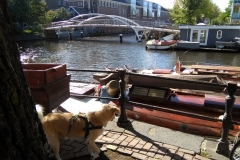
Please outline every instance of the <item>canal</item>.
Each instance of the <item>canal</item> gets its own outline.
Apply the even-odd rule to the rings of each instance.
[[[67,68],[82,69],[95,69],[102,70],[106,67],[123,68],[125,64],[131,68],[137,69],[160,68],[173,68],[178,57],[181,57],[181,62],[184,64],[206,64],[223,65],[240,66],[240,53],[207,52],[189,51],[174,51],[152,50],[145,50],[145,39],[142,43],[136,41],[135,35],[123,35],[123,43],[119,43],[119,35],[114,36],[88,37],[71,40],[66,39],[46,41],[32,41],[18,42],[20,50],[22,63],[63,63],[67,65]],[[72,74],[74,78],[85,81],[89,81],[89,77],[90,73],[88,74],[83,73],[82,75],[76,76]]]

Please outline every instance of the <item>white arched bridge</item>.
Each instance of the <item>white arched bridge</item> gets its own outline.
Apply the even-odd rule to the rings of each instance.
[[[180,32],[179,30],[160,28],[148,26],[142,26],[135,22],[129,19],[119,16],[113,15],[109,15],[94,13],[90,13],[88,14],[84,14],[76,16],[70,19],[65,21],[61,21],[52,23],[52,25],[44,29],[47,30],[55,30],[55,31],[59,36],[61,31],[67,30],[67,31],[72,33],[74,29],[74,28],[83,27],[115,27],[128,28],[132,28],[138,38],[138,41],[141,41],[141,38],[143,34],[144,34],[146,38],[146,33],[150,31],[160,31],[165,32],[176,33],[176,34]]]

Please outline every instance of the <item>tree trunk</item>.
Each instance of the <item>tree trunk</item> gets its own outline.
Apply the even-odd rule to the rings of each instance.
[[[29,160],[27,159],[35,160],[39,159],[43,160],[48,159],[47,153],[44,149],[44,145],[46,142],[46,138],[36,112],[34,103],[31,94],[24,76],[23,71],[20,60],[20,55],[18,51],[18,47],[15,41],[15,36],[13,32],[13,27],[9,13],[8,7],[7,0],[0,0],[0,69],[0,137],[0,159],[11,159]]]

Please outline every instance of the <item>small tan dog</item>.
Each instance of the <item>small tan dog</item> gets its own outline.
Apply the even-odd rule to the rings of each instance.
[[[36,109],[38,113],[39,118],[41,119],[42,125],[48,141],[54,153],[54,155],[57,160],[61,160],[59,153],[60,144],[59,139],[65,137],[72,138],[85,139],[88,146],[89,151],[91,154],[91,159],[95,159],[99,157],[100,149],[96,146],[95,141],[104,131],[103,127],[106,127],[107,123],[115,118],[115,115],[120,115],[120,109],[113,105],[107,104],[103,104],[101,110],[92,112],[88,112],[87,114],[80,113],[77,115],[70,113],[65,112],[61,113],[50,113],[44,117],[42,114],[42,110],[40,106],[36,105]]]

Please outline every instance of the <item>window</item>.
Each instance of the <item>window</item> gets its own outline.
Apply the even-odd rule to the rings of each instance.
[[[233,13],[238,13],[239,11],[239,7],[238,6],[234,6],[233,11]]]
[[[92,12],[95,13],[95,9],[93,8]]]
[[[78,6],[83,7],[83,2],[81,0],[79,3],[78,1]]]
[[[99,1],[99,6],[102,6],[102,1]]]
[[[63,0],[63,6],[66,6],[66,0]]]
[[[119,14],[121,14],[121,6],[119,5],[118,9],[119,7]]]
[[[58,0],[58,5],[61,5],[61,0]]]
[[[95,6],[95,1],[94,2],[93,0],[92,5]]]
[[[111,3],[109,1],[108,3],[108,7],[111,7]]]
[[[108,2],[105,2],[105,7],[109,6],[108,5]]]
[[[218,30],[217,33],[216,37],[217,39],[221,39],[222,37],[222,30]]]

